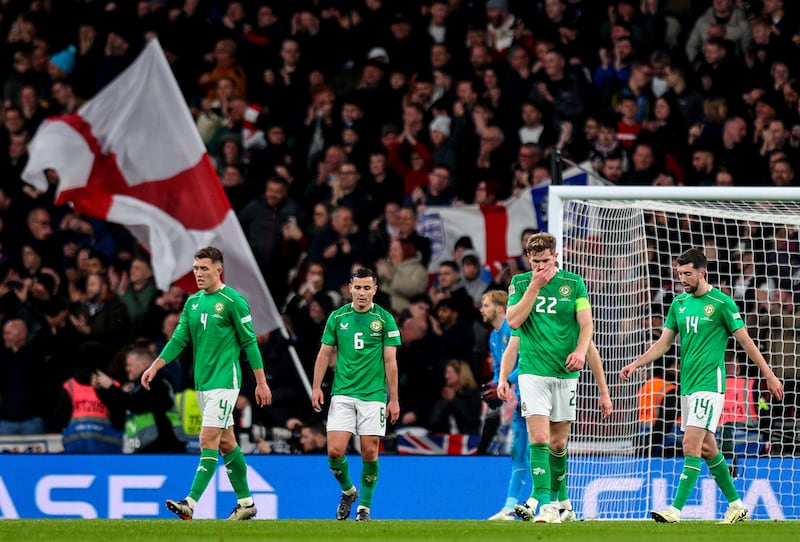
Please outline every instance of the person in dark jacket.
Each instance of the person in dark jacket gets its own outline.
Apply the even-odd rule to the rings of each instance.
[[[175,406],[175,397],[171,384],[163,375],[157,374],[148,391],[141,386],[140,377],[153,361],[153,356],[147,348],[136,346],[126,354],[125,369],[129,382],[122,386],[117,385],[110,376],[98,370],[92,380],[100,400],[113,411],[125,410],[126,414],[125,435],[127,440],[126,451],[133,453],[184,453],[186,447],[180,418]]]

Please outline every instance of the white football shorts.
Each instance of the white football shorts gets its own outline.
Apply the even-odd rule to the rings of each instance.
[[[576,398],[578,378],[561,378],[524,374],[519,376],[519,383],[521,406],[521,414],[523,418],[534,415],[541,415],[548,416],[551,422],[574,422],[576,418]]]
[[[346,396],[336,395],[331,398],[327,422],[327,431],[340,431],[349,432],[354,435],[369,436],[385,436],[386,428],[386,404],[378,401],[366,401]]]
[[[714,433],[717,428],[719,420],[723,411],[724,401],[724,394],[703,391],[681,396],[681,429],[685,431],[687,426],[699,427]]]
[[[236,404],[239,394],[239,389],[212,389],[214,390],[200,391],[196,391],[198,405],[202,413],[202,427],[215,427],[225,429],[234,423],[232,414]]]

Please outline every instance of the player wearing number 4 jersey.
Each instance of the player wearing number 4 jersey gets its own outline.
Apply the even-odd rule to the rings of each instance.
[[[372,499],[378,476],[378,460],[380,439],[385,435],[387,418],[393,424],[399,416],[398,381],[396,357],[397,347],[401,344],[400,335],[395,319],[388,311],[373,303],[374,296],[377,291],[377,275],[370,269],[360,268],[351,275],[349,286],[353,301],[334,311],[327,320],[315,365],[312,394],[312,406],[319,411],[325,399],[320,385],[330,363],[334,348],[338,349],[327,423],[327,441],[329,466],[342,490],[336,516],[337,520],[346,520],[350,515],[353,504],[358,501],[356,521],[369,521]],[[362,464],[360,501],[358,491],[350,478],[348,461],[345,453],[352,434],[360,437]]]
[[[576,418],[576,395],[579,372],[590,357],[600,389],[600,406],[605,416],[611,412],[611,404],[598,353],[592,342],[593,320],[585,285],[581,276],[557,268],[556,240],[551,234],[539,233],[530,237],[525,247],[532,271],[514,276],[509,287],[507,319],[512,331],[512,340],[519,338],[519,384],[521,400],[521,415],[526,419],[529,441],[529,459],[533,485],[531,497],[525,503],[514,507],[517,516],[524,520],[559,524],[562,520],[559,508],[564,508],[564,519],[574,519],[566,490],[567,444],[571,424]],[[507,400],[510,394],[508,380],[516,356],[505,355],[511,350],[511,342],[502,360],[497,391],[500,398]],[[540,514],[533,517],[538,505]]]
[[[783,385],[773,372],[749,335],[734,300],[707,283],[707,259],[699,249],[691,248],[677,258],[677,274],[686,291],[674,299],[670,307],[661,337],[638,359],[622,368],[620,377],[624,380],[629,379],[635,370],[658,359],[667,352],[677,333],[681,338],[680,383],[681,392],[681,428],[685,431],[683,440],[684,466],[672,505],[664,510],[651,512],[652,519],[662,523],[678,523],[684,506],[699,477],[702,457],[730,505],[720,523],[731,524],[748,519],[749,514],[735,489],[728,466],[718,448],[714,434],[723,408],[726,379],[724,357],[729,335],[732,334],[739,344],[756,364],[766,379],[768,389],[776,400],[782,400]]]
[[[141,384],[147,389],[158,371],[176,358],[190,342],[193,347],[194,376],[198,402],[202,413],[202,423],[200,435],[201,456],[189,494],[185,499],[165,501],[167,508],[184,520],[192,519],[195,506],[217,470],[218,456],[221,451],[229,479],[237,497],[237,503],[228,520],[248,520],[256,516],[256,508],[246,479],[247,467],[244,456],[236,441],[232,415],[242,381],[242,373],[239,361],[240,354],[243,349],[256,377],[255,397],[258,406],[271,404],[272,395],[267,383],[247,301],[242,296],[222,282],[223,253],[215,247],[205,247],[195,254],[193,271],[199,291],[188,298],[173,336],[165,346],[160,355],[142,375]]]

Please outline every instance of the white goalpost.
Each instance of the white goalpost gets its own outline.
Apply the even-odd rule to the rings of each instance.
[[[621,367],[638,357],[658,336],[673,296],[684,291],[674,274],[673,259],[691,246],[702,248],[709,260],[709,283],[734,297],[753,339],[787,390],[781,403],[770,397],[755,365],[731,338],[725,359],[731,397],[717,436],[734,474],[736,486],[755,519],[800,519],[800,440],[798,367],[800,346],[800,189],[761,187],[668,187],[550,186],[548,203],[549,231],[556,236],[562,267],[584,276],[593,309],[596,342],[603,360],[614,407],[612,418],[603,420],[597,408],[597,388],[589,370],[584,370],[580,380],[578,417],[570,442],[569,490],[574,503],[583,517],[605,519],[645,519],[649,510],[662,508],[671,502],[683,463],[680,447],[681,434],[675,423],[677,389],[664,393],[675,380],[679,346],[625,383],[618,378]],[[727,504],[704,466],[696,489],[683,512],[682,518],[712,519],[721,517]],[[643,397],[661,406],[656,409],[639,409]],[[656,384],[649,394],[643,392],[645,383]],[[652,378],[662,375],[667,387]]]

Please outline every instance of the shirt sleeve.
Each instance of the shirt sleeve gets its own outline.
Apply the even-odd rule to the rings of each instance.
[[[241,347],[245,352],[247,358],[250,364],[253,369],[259,369],[263,368],[263,360],[257,343],[257,339],[252,322],[252,315],[248,304],[244,297],[239,296],[234,305],[235,309],[232,315],[232,324],[234,328]]]
[[[332,313],[328,318],[325,326],[321,340],[321,343],[331,346],[335,346],[337,342],[335,332],[335,325],[333,315]]]

